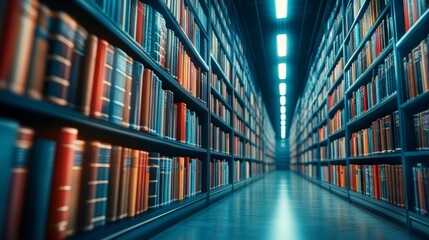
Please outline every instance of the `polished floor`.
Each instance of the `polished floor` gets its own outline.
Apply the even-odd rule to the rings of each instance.
[[[335,195],[309,182],[293,173],[281,171],[277,171],[266,176],[260,180],[236,192],[222,200],[169,228],[154,237],[154,239],[200,240],[219,239],[243,239],[247,240],[254,239],[280,239],[284,240],[295,239],[390,239],[418,239],[407,233],[405,229],[349,203]]]

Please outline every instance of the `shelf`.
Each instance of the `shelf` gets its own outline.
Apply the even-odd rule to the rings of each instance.
[[[365,71],[359,76],[351,86],[349,86],[345,93],[346,96],[350,96],[352,92],[359,88],[361,86],[367,82],[364,80],[369,80],[368,76],[371,76],[371,74],[374,68],[380,64],[384,59],[393,49],[393,44],[389,44],[383,51]]]
[[[422,30],[425,29],[425,25],[426,27],[426,32],[423,32],[427,34],[427,27],[429,24],[429,10],[426,10],[426,11],[418,20],[399,40],[396,45],[398,49],[403,49],[408,48],[413,46],[415,42],[421,40],[415,36],[421,35]]]
[[[377,163],[380,161],[375,161],[373,160],[380,159],[386,159],[397,158],[399,161],[402,155],[400,152],[390,152],[392,153],[379,154],[375,154],[367,156],[353,157],[349,157],[349,161],[353,163],[355,163],[364,160],[368,160],[368,159],[372,160],[372,163]]]
[[[330,162],[326,160],[322,160],[318,163],[321,165],[328,165],[329,163]]]
[[[429,150],[424,150],[426,151],[417,151],[405,152],[405,157],[428,157],[429,155]]]
[[[166,5],[161,1],[163,0],[155,0],[150,2],[154,2],[154,6],[153,7],[157,9],[162,14],[166,21],[166,25],[171,27],[175,34],[181,41],[187,49],[187,50],[191,52],[192,54],[199,62],[200,67],[207,71],[209,70],[209,68],[206,62],[202,57],[183,30],[182,29],[182,28]]]
[[[327,161],[332,164],[332,163],[335,164],[346,163],[347,159],[345,158],[339,158],[337,159],[328,159]]]
[[[140,238],[146,235],[150,235],[174,221],[182,219],[184,215],[188,215],[197,211],[205,207],[207,203],[207,193],[203,193],[196,196],[158,209],[139,216],[118,221],[98,227],[88,232],[79,232],[67,239],[91,240],[96,239],[114,239],[118,238],[131,239]]]
[[[210,203],[213,203],[213,200],[219,200],[217,199],[223,197],[227,194],[230,194],[232,191],[232,184],[228,184],[223,186],[222,186],[212,189],[210,189],[209,200]]]
[[[337,139],[341,137],[345,136],[346,130],[346,126],[343,126],[342,128],[329,135],[328,136],[329,139]]]
[[[429,233],[429,217],[418,214],[413,211],[408,211],[409,216],[411,221],[410,224],[413,231],[417,231],[422,234],[427,236],[424,237],[428,237]]]
[[[38,101],[25,97],[16,95],[8,92],[0,91],[0,106],[4,109],[13,109],[13,111],[5,111],[4,114],[13,116],[13,118],[18,119],[22,123],[30,126],[35,125],[39,125],[42,123],[48,123],[53,126],[67,126],[79,128],[79,136],[91,138],[95,136],[99,139],[113,144],[122,145],[138,149],[144,146],[147,151],[155,151],[170,154],[184,154],[201,155],[207,153],[207,149],[190,146],[182,143],[157,136],[130,129],[102,120],[90,118],[83,115],[78,111],[64,107],[55,105],[44,101]],[[30,120],[27,116],[32,116]]]
[[[227,153],[219,152],[214,150],[210,150],[210,155],[218,157],[231,159],[232,157],[233,156]]]
[[[429,92],[425,92],[406,102],[401,105],[401,108],[405,110],[403,111],[415,113],[421,111],[428,109],[428,105],[427,104],[429,101]]]
[[[175,99],[185,101],[189,107],[201,112],[207,111],[207,106],[200,100],[191,95],[188,91],[181,86],[176,79],[171,76],[166,70],[162,68],[145,52],[141,46],[108,17],[91,1],[77,0],[79,1],[70,1],[74,4],[69,4],[69,8],[77,7],[80,11],[84,11],[91,17],[85,20],[92,25],[87,25],[100,32],[105,29],[110,35],[113,44],[119,47],[136,60],[143,62],[147,68],[152,69],[159,78],[162,79],[163,87],[173,90]],[[204,64],[203,68],[208,72],[208,66]],[[76,19],[83,21],[82,17]],[[62,4],[59,0],[57,4]],[[84,25],[82,26],[86,27],[88,26]],[[91,22],[87,21],[91,20]]]
[[[404,224],[406,223],[406,210],[403,208],[398,207],[390,204],[386,202],[379,200],[377,200],[373,198],[350,190],[349,192],[350,198],[351,201],[357,203],[362,206],[369,208],[380,213],[388,216]]]
[[[217,115],[212,112],[211,113],[211,117],[212,123],[214,123],[219,127],[223,128],[223,130],[226,130],[230,132],[232,131],[232,127],[227,124],[229,123],[227,123],[222,119],[217,116]]]
[[[330,188],[331,192],[332,192],[342,197],[347,198],[348,198],[348,190],[345,188],[339,187],[335,185],[331,184],[330,183]]]
[[[368,127],[371,123],[373,121],[380,117],[384,117],[387,114],[391,114],[392,112],[397,110],[397,94],[395,93],[367,111],[363,113],[359,116],[352,120],[347,123],[347,126],[353,129],[357,129],[359,126],[361,130],[362,129]]]

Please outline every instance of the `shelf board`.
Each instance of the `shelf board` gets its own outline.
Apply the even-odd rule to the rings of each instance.
[[[429,151],[427,150],[425,151],[416,151],[406,152],[404,153],[405,157],[428,157],[429,155]]]
[[[348,192],[347,194],[348,190],[345,188],[339,187],[335,185],[331,184],[330,183],[330,188],[331,192],[332,192],[342,197],[347,198],[348,196]]]
[[[212,123],[214,123],[219,127],[221,127],[225,132],[225,130],[229,132],[229,134],[232,130],[232,127],[227,124],[229,123],[227,123],[222,119],[217,116],[217,115],[212,112],[211,113],[211,117]]]
[[[425,216],[423,216],[413,211],[408,211],[409,216],[411,221],[411,226],[413,230],[417,230],[421,232],[426,234],[426,236],[429,235],[429,217]]]
[[[411,45],[415,45],[411,43],[417,40],[416,37],[417,34],[426,27],[426,35],[427,33],[427,27],[429,23],[429,10],[426,10],[425,12],[418,20],[399,40],[396,45],[398,49],[402,49],[407,48]]]
[[[232,157],[232,155],[227,153],[217,152],[219,151],[210,150],[210,155],[218,157],[221,157],[231,159]]]
[[[37,101],[23,96],[19,96],[5,91],[0,91],[0,106],[4,109],[14,109],[8,114],[11,114],[25,124],[31,125],[48,122],[52,125],[67,126],[75,127],[79,129],[79,136],[98,136],[100,140],[111,142],[113,144],[124,145],[129,147],[140,148],[144,145],[146,150],[164,152],[167,150],[171,153],[177,152],[199,154],[207,153],[207,149],[187,145],[182,143],[157,136],[127,128],[105,121],[88,117],[75,110],[65,107],[55,105],[45,101]],[[33,119],[27,119],[30,114]]]
[[[337,139],[341,137],[345,136],[346,130],[346,126],[343,126],[342,128],[329,135],[328,136],[329,139]]]
[[[226,184],[228,185],[221,186],[216,188],[210,189],[209,193],[210,197],[209,200],[211,204],[212,202],[212,198],[217,195],[224,196],[226,194],[230,194],[232,190],[232,184]]]
[[[345,158],[340,158],[336,159],[332,159],[326,160],[330,163],[338,163],[336,164],[342,163],[346,163],[347,159]]]
[[[369,163],[373,164],[378,163],[384,163],[387,161],[396,161],[397,163],[401,163],[401,158],[402,154],[397,152],[392,152],[394,153],[378,154],[373,155],[358,157],[349,157],[349,162],[353,164],[356,163]]]
[[[350,96],[352,92],[359,88],[361,86],[367,82],[364,80],[368,80],[371,75],[371,74],[375,67],[379,65],[387,56],[393,49],[393,45],[391,42],[383,51],[365,71],[359,76],[351,86],[348,86],[348,88],[345,93],[346,96]]]
[[[429,101],[429,92],[425,92],[406,102],[401,105],[401,108],[408,112],[412,112],[415,113],[421,110],[423,110],[427,109],[428,105],[427,104]]]
[[[361,115],[354,119],[348,122],[347,125],[348,127],[356,129],[357,127],[361,126],[361,130],[362,129],[370,125],[372,121],[377,119],[378,117],[382,117],[393,112],[393,111],[397,110],[397,94],[395,93],[378,104],[366,112],[362,113]],[[364,123],[364,125],[361,124]]]
[[[153,230],[157,229],[162,226],[166,226],[173,219],[180,219],[181,216],[194,212],[205,207],[207,200],[207,193],[203,193],[194,197],[178,202],[173,203],[169,205],[132,218],[128,218],[98,227],[88,232],[78,232],[68,239],[86,239],[90,240],[97,239],[115,239],[120,237],[125,238],[134,238],[138,237],[140,238],[145,235],[153,234]]]
[[[322,160],[318,163],[321,165],[328,165],[329,163],[330,162],[326,160]]]

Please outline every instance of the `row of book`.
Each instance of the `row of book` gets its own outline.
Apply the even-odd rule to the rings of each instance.
[[[249,161],[244,161],[246,160],[240,161],[241,160],[236,160],[234,164],[234,183],[237,182],[250,178],[250,165]]]
[[[211,86],[221,95],[228,104],[231,104],[232,100],[232,96],[230,92],[229,93],[227,89],[227,85],[224,81],[223,78],[219,76],[213,72],[211,72],[210,77]]]
[[[4,228],[6,239],[17,239],[21,237],[27,239],[62,239],[80,230],[90,230],[107,222],[137,215],[194,195],[201,191],[202,164],[200,160],[181,157],[174,158],[164,157],[159,153],[149,153],[139,149],[132,149],[122,146],[117,146],[90,139],[79,139],[77,128],[63,127],[40,127],[36,129],[21,127],[14,120],[0,119],[0,126],[2,134],[0,138],[4,151],[2,158],[2,168],[5,172],[2,177],[0,218],[4,220]]]
[[[416,144],[416,150],[429,150],[429,110],[424,111],[413,115],[413,119]]]
[[[214,31],[212,31],[211,52],[213,56],[220,68],[223,72],[227,79],[227,81],[230,81],[232,68],[231,65],[228,55],[231,52],[224,52],[226,51],[222,48],[221,43],[216,35]]]
[[[225,16],[224,12],[219,8],[220,6],[214,2],[213,1],[210,10],[212,25],[213,29],[219,34],[220,41],[223,46],[224,46],[226,50],[226,54],[230,55],[232,50],[231,45],[232,43],[230,42],[231,38],[231,25],[226,22],[230,20],[229,18]]]
[[[397,92],[396,84],[395,71],[394,56],[392,52],[384,59],[384,63],[380,64],[377,69],[374,68],[372,76],[368,83],[364,84],[358,89],[352,93],[350,99],[348,100],[348,104],[350,116],[350,119],[353,119],[357,117],[366,112]],[[353,80],[349,79],[351,84],[353,84]]]
[[[405,95],[407,100],[412,99],[421,94],[429,91],[429,35],[427,35],[427,38],[423,39],[418,46],[412,49],[410,53],[409,53],[403,57],[403,66],[405,85]]]
[[[374,199],[384,201],[390,204],[403,208],[405,205],[405,192],[403,182],[403,176],[402,165],[381,164],[377,165],[363,165],[349,164],[350,182],[350,190],[374,198]]]
[[[426,164],[421,163],[417,163],[416,166],[412,167],[413,180],[414,206],[414,211],[424,216],[428,216],[429,212],[429,169]]]
[[[352,63],[350,68],[346,71],[351,71],[351,73],[345,73],[352,78],[351,82],[355,82],[372,64],[379,56],[390,43],[393,38],[392,25],[392,19],[388,14],[386,18],[382,20],[373,33],[362,46],[363,46]],[[350,49],[346,47],[346,55],[349,59],[354,53]]]
[[[399,129],[400,127],[398,110],[393,113],[373,121],[369,127],[353,133],[351,134],[350,145],[350,156],[353,157],[370,156],[368,155],[391,153],[397,151],[401,149]]]
[[[234,136],[234,156],[243,157],[245,157],[245,145],[244,140],[242,140],[240,136]]]
[[[248,129],[243,120],[242,120],[235,114],[233,118],[233,129],[237,132],[241,134],[244,134],[245,130],[247,133]]]
[[[228,125],[230,125],[231,121],[231,112],[228,107],[229,106],[224,105],[222,101],[218,99],[212,94],[211,93],[210,106],[211,111],[221,119]]]
[[[140,1],[131,1],[132,4],[137,6],[130,6],[137,9],[137,13],[128,17],[129,21],[136,25],[136,34],[131,36],[154,61],[163,68],[171,75],[187,90],[194,96],[206,103],[208,97],[206,88],[207,80],[207,73],[203,71],[192,62],[182,43],[176,35],[174,31],[166,27],[166,22],[162,14],[157,11],[149,5]],[[112,19],[118,16],[117,9],[113,7],[110,10],[105,8],[109,5],[109,1],[96,1],[104,13]],[[201,50],[202,54],[207,51]],[[123,12],[122,15],[127,13]]]
[[[185,4],[185,0],[163,0],[166,5],[174,16],[184,32],[195,47],[198,52],[203,58],[206,62],[207,56],[207,40],[202,32],[207,28],[207,19],[204,12],[199,4],[198,16],[194,16],[198,13],[193,12],[190,7]],[[202,27],[197,23],[196,18],[200,20]],[[198,0],[193,3],[199,3]],[[190,3],[190,1],[186,1],[186,3]],[[204,30],[199,30],[202,28]],[[193,7],[197,5],[191,6]]]
[[[339,187],[343,188],[347,188],[347,181],[346,174],[347,176],[346,170],[347,170],[345,165],[329,165],[330,171],[330,183]]]
[[[331,110],[338,102],[342,101],[342,99],[344,95],[344,84],[345,86],[344,81],[341,81],[337,87],[333,90],[331,94],[328,95],[328,110]],[[324,96],[326,96],[325,94]]]
[[[36,27],[25,32],[28,36],[25,43],[12,50],[15,55],[2,55],[1,61],[6,63],[0,67],[0,86],[18,94],[25,94],[37,100],[45,99],[61,106],[68,106],[82,112],[86,116],[108,121],[121,126],[173,139],[177,130],[184,127],[177,123],[172,91],[162,89],[162,82],[155,73],[136,60],[134,60],[119,48],[115,47],[104,40],[88,33],[76,23],[73,19],[63,12],[53,12],[41,3],[38,9],[31,9],[38,14],[37,22],[33,19],[27,19],[21,27],[23,32],[27,23]],[[5,33],[10,32],[11,38],[4,41],[0,47],[10,49],[8,40],[17,40],[9,29],[5,29]],[[205,84],[199,85],[200,89],[207,88],[207,78]],[[179,141],[191,140],[182,135]],[[200,82],[194,75],[194,82]],[[26,55],[20,50],[28,51]],[[186,129],[193,130],[188,125]],[[195,124],[195,129],[200,128]]]
[[[333,117],[328,120],[328,134],[332,134],[341,129],[345,126],[345,113],[344,109],[338,109],[334,115]]]
[[[331,159],[339,159],[346,158],[346,142],[345,137],[341,137],[339,138],[334,140],[330,142],[330,155]]]
[[[372,0],[369,4],[363,15],[359,20],[354,26],[350,33],[350,39],[348,43],[346,48],[347,52],[348,59],[354,53],[370,30],[371,30],[373,26],[383,11],[386,7],[385,0]],[[387,30],[389,31],[389,27]]]
[[[429,8],[429,3],[425,0],[403,0],[404,22],[405,20],[405,31],[408,31],[419,19]]]
[[[211,133],[210,144],[210,150],[219,152],[227,154],[230,154],[230,138],[231,134],[230,133],[224,132],[224,130],[217,126],[212,123],[211,122],[210,129]]]
[[[229,162],[224,159],[223,160],[219,159],[213,159],[210,163],[210,189],[213,189],[221,187],[229,184]]]
[[[344,61],[343,57],[340,57],[340,58],[336,64],[332,72],[328,73],[328,77],[327,84],[328,88],[331,88],[336,82],[340,80],[341,75],[343,72],[344,65]]]

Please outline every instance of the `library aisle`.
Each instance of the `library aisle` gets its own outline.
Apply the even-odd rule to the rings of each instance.
[[[275,171],[256,182],[240,190],[207,208],[169,228],[154,237],[154,239],[205,239],[313,239],[418,239],[401,227],[345,201],[336,195],[325,190],[291,172]]]

